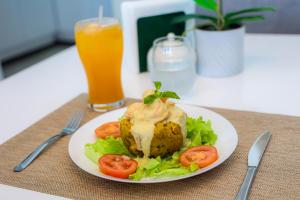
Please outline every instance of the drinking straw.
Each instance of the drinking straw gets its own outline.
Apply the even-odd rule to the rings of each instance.
[[[98,11],[98,20],[99,24],[101,24],[103,17],[103,7],[104,6],[100,5]]]

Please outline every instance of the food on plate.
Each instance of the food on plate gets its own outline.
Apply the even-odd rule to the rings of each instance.
[[[155,157],[159,156],[163,157],[171,154],[177,151],[181,148],[183,141],[183,136],[181,130],[180,125],[173,122],[160,122],[156,123],[152,133],[150,132],[147,133],[153,134],[151,139],[145,138],[149,141],[144,142],[138,135],[134,137],[131,132],[132,128],[132,124],[128,118],[124,118],[126,119],[122,119],[120,123],[121,125],[122,140],[129,151],[135,155],[142,157],[144,156]],[[148,152],[148,155],[143,152]],[[142,146],[142,144],[149,146]],[[149,147],[151,149],[145,149]],[[140,145],[137,145],[137,141],[138,143]]]
[[[186,137],[186,118],[187,116],[185,112],[173,103],[168,101],[167,97],[179,98],[174,92],[159,92],[160,84],[156,83],[156,90],[146,90],[143,96],[144,102],[138,102],[129,106],[122,119],[120,125],[122,138],[125,145],[129,150],[132,153],[139,156],[148,157],[155,157],[159,156],[163,157],[172,154],[180,149]],[[147,98],[151,98],[147,102]]]
[[[176,93],[169,91],[160,92],[161,82],[154,82],[155,86],[155,90],[148,90],[144,92],[143,101],[136,103],[130,105],[122,116],[120,116],[119,122],[109,122],[102,125],[95,130],[97,138],[95,143],[85,145],[85,154],[90,160],[98,165],[101,172],[107,175],[120,178],[127,178],[138,181],[144,178],[158,178],[185,175],[207,166],[218,160],[218,153],[216,148],[212,146],[217,141],[217,136],[212,129],[211,122],[203,120],[201,116],[197,118],[189,117],[185,111],[169,100],[170,98],[179,99]]]
[[[110,154],[102,156],[99,160],[99,165],[100,171],[101,171],[105,174],[115,177],[122,178],[128,178],[130,174],[134,173],[136,170],[138,165],[137,161],[134,160],[129,157],[124,155],[119,155]]]
[[[116,122],[109,122],[105,123],[98,127],[95,131],[95,133],[97,137],[105,139],[107,136],[120,137],[121,137],[120,130],[120,124],[117,120]]]
[[[188,149],[181,154],[179,159],[182,165],[187,167],[193,164],[193,163],[197,164],[199,168],[202,168],[207,166],[211,164],[217,160],[218,158],[218,156],[216,148],[212,146],[202,145],[203,146],[198,146]]]

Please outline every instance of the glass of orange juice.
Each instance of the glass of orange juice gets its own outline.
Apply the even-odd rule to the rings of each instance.
[[[87,19],[77,22],[75,26],[75,39],[77,48],[86,73],[88,85],[88,103],[91,108],[96,111],[106,111],[123,105],[124,99],[121,82],[121,68],[123,49],[122,29],[117,19],[107,17],[103,17],[100,22],[98,18]]]

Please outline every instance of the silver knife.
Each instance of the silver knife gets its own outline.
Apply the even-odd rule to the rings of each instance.
[[[271,135],[269,131],[268,131],[258,137],[251,147],[248,156],[248,168],[247,173],[242,184],[238,193],[236,196],[235,200],[244,200],[248,199],[248,195],[251,188],[251,186],[255,176],[261,160],[265,150],[268,144],[271,137]]]

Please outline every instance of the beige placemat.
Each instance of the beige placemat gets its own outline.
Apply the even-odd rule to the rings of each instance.
[[[21,173],[15,173],[11,170],[41,142],[58,131],[63,127],[73,111],[79,108],[86,109],[86,95],[81,95],[71,101],[21,133],[0,146],[0,183],[65,197],[76,199],[126,199],[130,200],[139,199],[170,199],[174,200],[197,199],[234,199],[246,172],[247,156],[248,151],[255,138],[266,129],[270,130],[273,136],[264,156],[250,194],[250,199],[300,199],[300,118],[286,116],[218,109],[212,109],[230,120],[237,129],[239,136],[239,144],[233,155],[224,163],[220,166],[204,174],[191,178],[179,181],[157,184],[128,184],[109,181],[88,174],[76,167],[69,157],[67,148],[69,136],[60,140],[41,155],[37,160]],[[89,111],[83,122],[87,122],[100,114]],[[128,99],[127,104],[133,101]]]

